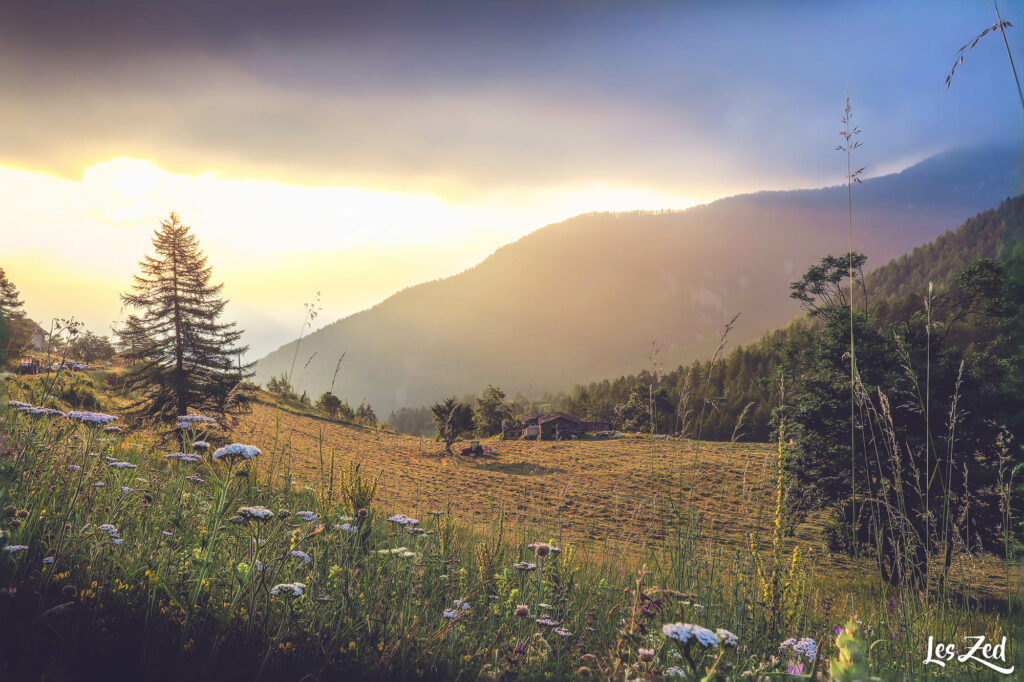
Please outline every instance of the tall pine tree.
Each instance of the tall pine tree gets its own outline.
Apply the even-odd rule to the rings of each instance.
[[[17,350],[19,346],[27,341],[27,332],[28,326],[24,317],[23,304],[18,291],[14,284],[8,279],[4,270],[0,267],[0,363],[6,362],[8,354],[13,350]]]
[[[245,408],[249,399],[238,387],[251,373],[252,363],[242,364],[240,358],[249,349],[239,344],[242,333],[234,324],[219,321],[227,301],[221,297],[222,284],[210,285],[212,271],[195,235],[172,213],[155,232],[153,240],[155,255],[148,255],[140,262],[141,274],[135,275],[132,291],[121,296],[123,303],[135,310],[119,331],[123,357],[132,363],[125,388],[141,396],[127,408],[129,415],[137,419],[171,420],[192,410],[220,416]]]

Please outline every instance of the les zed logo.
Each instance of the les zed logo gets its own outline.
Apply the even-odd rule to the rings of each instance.
[[[963,639],[974,640],[973,644],[967,652],[958,656],[954,644],[950,643],[934,643],[934,636],[929,636],[927,654],[923,664],[934,663],[945,668],[946,663],[955,659],[961,663],[971,660],[988,667],[1000,673],[1009,675],[1014,672],[1016,666],[1002,667],[991,661],[996,660],[1006,664],[1006,637],[1004,636],[999,644],[988,643],[985,636],[967,636]]]

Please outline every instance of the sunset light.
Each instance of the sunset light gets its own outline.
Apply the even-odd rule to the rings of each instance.
[[[3,4],[0,38],[0,679],[60,682],[569,682],[1015,680],[1024,666],[1024,1],[652,0],[35,0]]]

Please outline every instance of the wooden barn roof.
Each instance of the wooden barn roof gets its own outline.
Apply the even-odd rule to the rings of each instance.
[[[542,424],[559,419],[563,419],[577,423],[583,421],[574,416],[561,412],[555,412],[543,416],[539,418],[538,423]]]

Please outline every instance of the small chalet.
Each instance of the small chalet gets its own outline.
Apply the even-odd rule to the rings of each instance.
[[[30,331],[31,335],[30,339],[30,343],[33,348],[38,351],[43,351],[46,347],[46,336],[48,335],[42,327],[37,323],[32,321]]]
[[[563,412],[554,412],[549,414],[530,413],[522,416],[518,425],[503,423],[503,438],[507,440],[520,438],[548,440],[566,440],[578,438],[588,432],[610,430],[610,424],[603,422],[588,422]]]

